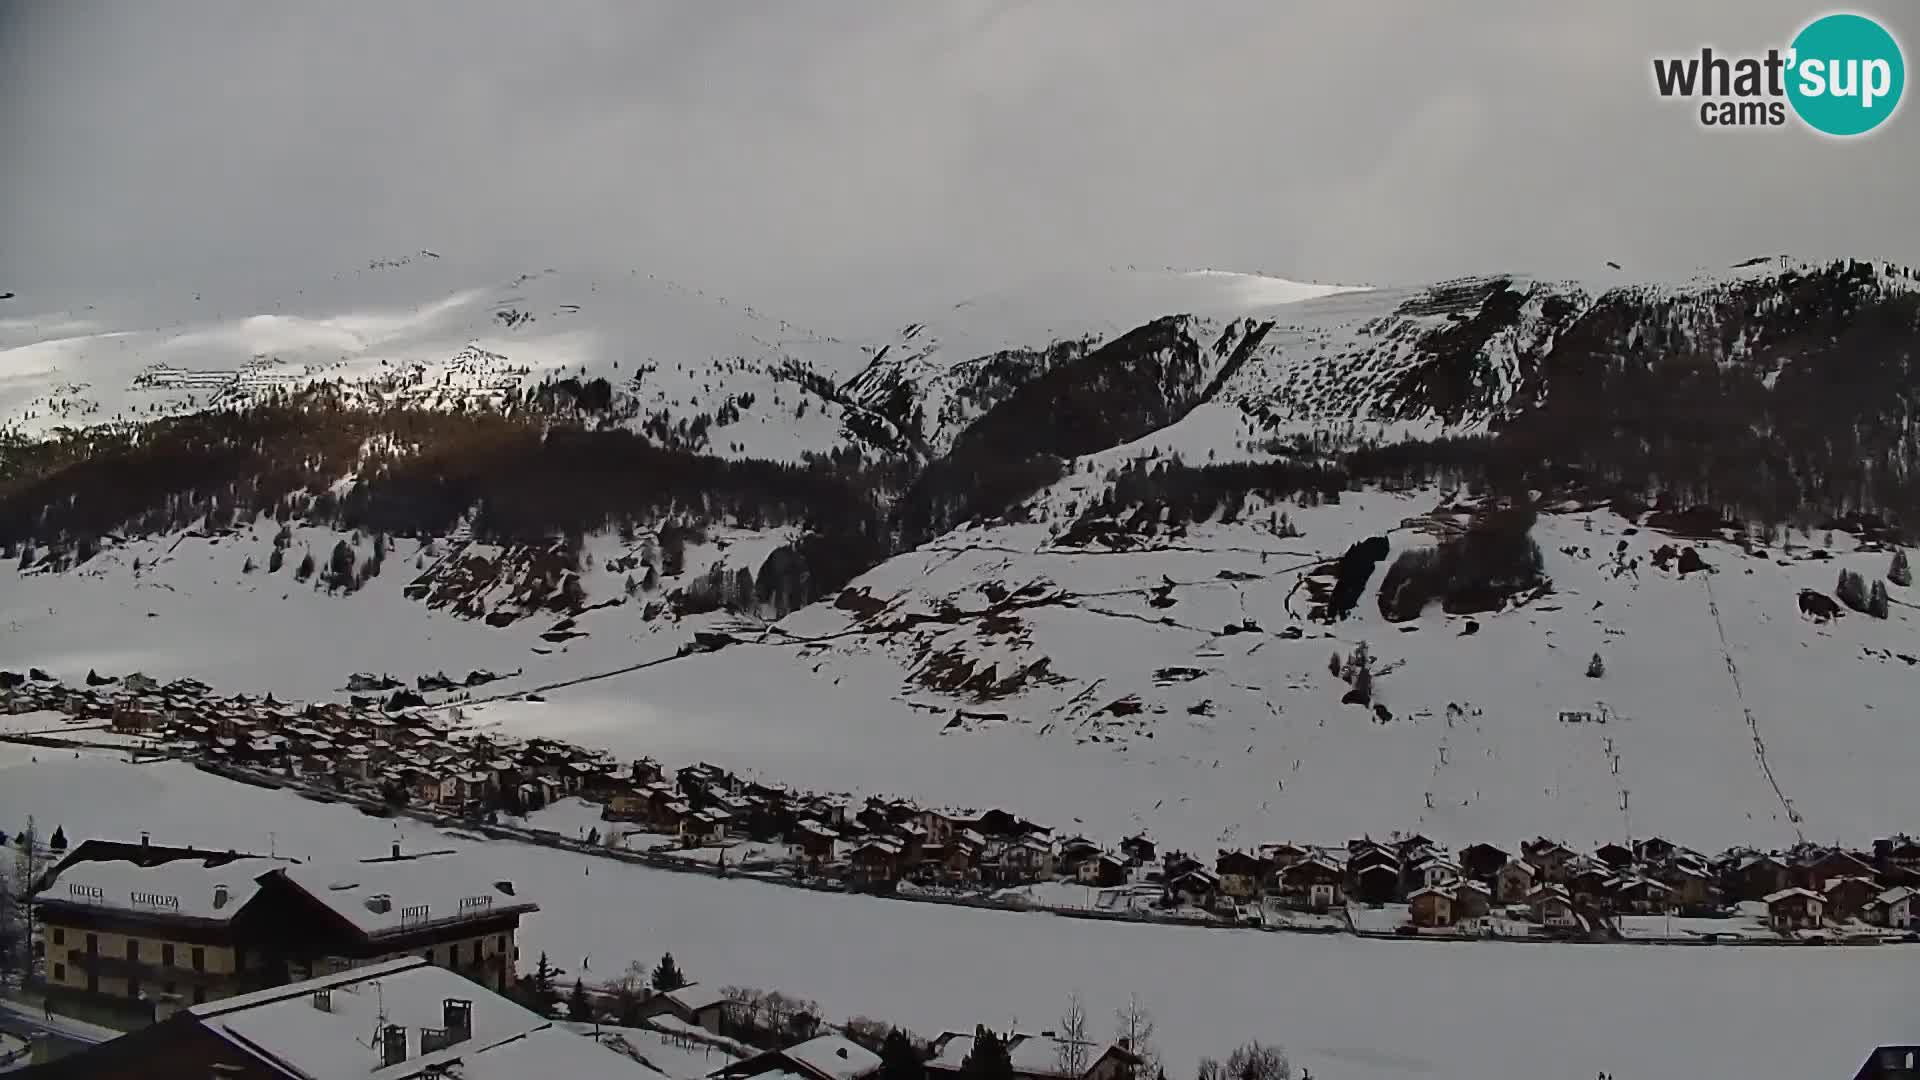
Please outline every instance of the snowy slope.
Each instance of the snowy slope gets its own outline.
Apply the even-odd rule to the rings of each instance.
[[[630,395],[643,416],[663,411],[676,418],[716,413],[725,403],[752,396],[740,420],[715,432],[711,449],[727,456],[792,457],[836,446],[839,425],[832,405],[812,400],[805,415],[795,416],[807,395],[770,372],[792,360],[832,377],[850,373],[858,350],[743,304],[637,270],[607,278],[550,269],[501,283],[478,279],[454,260],[423,252],[335,276],[289,297],[181,298],[123,318],[104,311],[60,312],[10,319],[0,334],[0,427],[27,432],[140,419],[214,405],[245,403],[279,389],[336,381],[377,399],[442,407],[498,399],[503,391],[551,377],[604,378]]]
[[[1328,626],[1306,621],[1302,577],[1368,535],[1388,535],[1395,551],[1431,543],[1436,494],[1350,496],[1337,506],[1288,509],[1303,537],[1276,537],[1259,513],[1246,525],[1202,526],[1155,549],[1121,552],[1052,548],[1043,526],[963,530],[858,579],[859,603],[817,605],[791,617],[761,646],[739,646],[553,692],[545,702],[499,702],[467,710],[474,722],[676,759],[710,759],[804,786],[897,794],[984,808],[988,804],[1115,841],[1138,826],[1186,846],[1279,841],[1335,843],[1357,834],[1416,828],[1454,843],[1546,833],[1585,843],[1665,832],[1701,848],[1882,835],[1920,819],[1920,800],[1900,778],[1920,764],[1907,730],[1920,671],[1920,623],[1900,588],[1889,621],[1853,615],[1820,625],[1799,614],[1799,589],[1831,590],[1840,566],[1878,576],[1889,558],[1836,537],[1834,550],[1745,552],[1734,542],[1691,541],[1715,572],[1685,576],[1653,566],[1653,552],[1673,538],[1632,526],[1605,510],[1544,515],[1534,529],[1556,591],[1530,605],[1468,619],[1432,610],[1411,624],[1385,622],[1375,599],[1384,564],[1351,619]],[[1364,641],[1375,657],[1377,698],[1393,719],[1347,704],[1327,664]],[[1562,723],[1563,711],[1606,716],[1606,723]],[[1607,674],[1585,675],[1597,651]],[[1759,766],[1757,733],[1774,779]]]
[[[925,412],[928,444],[935,453],[944,452],[964,427],[1017,383],[1042,373],[1055,363],[1090,350],[1150,321],[1167,316],[1188,316],[1194,321],[1196,339],[1214,340],[1226,324],[1238,319],[1264,319],[1291,305],[1321,297],[1357,291],[1356,287],[1305,283],[1260,275],[1213,271],[1143,271],[1115,269],[1101,274],[1054,274],[956,304],[949,310],[911,323],[865,347],[870,362],[842,388],[849,398],[879,407],[893,394],[904,392]]]
[[[371,556],[371,540],[316,527],[293,526],[281,569],[270,571],[276,526],[269,520],[219,535],[191,534],[127,540],[68,573],[21,573],[12,561],[0,565],[0,668],[38,667],[77,685],[89,670],[118,675],[139,671],[159,679],[194,676],[226,691],[339,701],[352,673],[389,674],[411,685],[418,676],[445,672],[456,680],[477,669],[503,674],[523,672],[522,684],[578,676],[676,652],[698,630],[754,621],[724,612],[680,620],[660,611],[664,593],[719,569],[757,573],[769,550],[784,539],[782,532],[717,531],[687,546],[681,575],[661,577],[651,591],[624,592],[627,579],[645,577],[648,535],[628,544],[611,535],[591,537],[579,576],[596,606],[556,633],[565,614],[539,611],[503,627],[404,595],[407,584],[463,560],[497,557],[501,549],[456,538],[434,541],[395,540],[382,573],[350,596],[330,593],[318,578],[297,580],[298,563],[309,553],[324,568],[336,543],[347,541],[362,561]],[[483,614],[520,611],[509,579],[469,596]]]
[[[1767,1076],[1850,1075],[1874,1044],[1912,1041],[1911,953],[1907,948],[1789,949],[1427,943],[1104,923],[807,892],[750,881],[675,874],[514,843],[488,843],[221,780],[176,763],[138,766],[0,746],[0,820],[62,825],[69,836],[127,838],[131,821],[152,832],[154,842],[228,846],[332,862],[383,854],[396,838],[408,850],[456,848],[495,877],[519,882],[542,908],[522,928],[523,965],[544,952],[570,974],[584,963],[612,978],[634,960],[651,964],[666,950],[702,985],[746,985],[818,1001],[829,1019],[868,1015],[930,1035],[983,1023],[1032,1031],[1052,1028],[1070,990],[1084,994],[1092,1032],[1107,1036],[1112,1012],[1136,993],[1158,1020],[1156,1042],[1170,1075],[1189,1075],[1201,1056],[1219,1057],[1251,1038],[1278,1043],[1316,1076],[1366,1080],[1472,1076],[1500,1080],[1587,1080],[1604,1070],[1620,1077],[1687,1075],[1712,1080]],[[680,1080],[704,1062],[696,1055],[656,1064]]]

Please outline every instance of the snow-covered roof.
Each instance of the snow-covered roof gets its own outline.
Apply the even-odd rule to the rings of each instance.
[[[265,1051],[280,1065],[313,1077],[365,1077],[392,1080],[419,1076],[456,1058],[462,1080],[514,1080],[529,1076],[583,1077],[594,1080],[648,1076],[641,1066],[443,968],[409,957],[308,981],[190,1007],[190,1014],[209,1030],[253,1054]],[[429,1054],[421,1054],[420,1028],[446,1028],[448,999],[470,1002],[469,1037]],[[381,1069],[379,1044],[372,1036],[383,1022],[402,1027],[407,1035],[407,1059]],[[325,990],[324,1009],[316,995]]]
[[[1770,905],[1783,900],[1798,897],[1824,902],[1824,898],[1819,894],[1803,888],[1794,887],[1781,890],[1763,897],[1763,902]]]
[[[694,983],[662,994],[691,1014],[723,1004],[727,1001],[726,995],[720,991]]]
[[[187,918],[225,922],[231,919],[259,889],[255,879],[270,870],[287,865],[279,860],[252,856],[232,857],[204,851],[197,856],[176,857],[145,866],[131,859],[83,859],[62,868],[36,896],[43,902],[82,905],[159,918]],[[219,887],[225,886],[225,900],[219,901]]]
[[[871,1051],[839,1035],[823,1035],[783,1050],[783,1054],[824,1080],[856,1080],[877,1070],[881,1063],[880,1058]]]
[[[300,864],[283,868],[285,878],[361,931],[370,937],[452,920],[482,918],[507,912],[537,910],[537,906],[523,896],[508,894],[493,880],[457,856],[435,855],[333,866]],[[372,910],[367,902],[378,895],[390,899],[384,911]]]
[[[1915,894],[1916,890],[1906,886],[1898,886],[1886,890],[1878,894],[1876,900],[1881,903],[1888,904],[1894,904]]]

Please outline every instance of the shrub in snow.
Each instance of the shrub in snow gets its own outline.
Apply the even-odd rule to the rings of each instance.
[[[1683,576],[1707,569],[1706,565],[1694,546],[1688,546],[1679,554],[1677,571]]]
[[[1894,554],[1887,574],[1886,579],[1896,585],[1907,587],[1912,585],[1912,575],[1906,554],[1904,550],[1896,550]]]
[[[315,560],[309,551],[304,556],[297,568],[295,573],[296,579],[303,582],[312,577],[315,567]]]
[[[1875,579],[1871,587],[1866,606],[1866,612],[1872,617],[1879,619],[1885,619],[1889,617],[1889,599],[1884,580]]]
[[[1863,612],[1867,611],[1868,598],[1866,583],[1862,575],[1855,571],[1843,569],[1839,575],[1836,590],[1836,597],[1844,604],[1853,610]]]
[[[1603,660],[1600,654],[1596,652],[1592,656],[1586,671],[1587,678],[1599,678],[1605,675],[1605,668]]]
[[[284,561],[284,551],[277,547],[270,554],[268,565],[268,573],[277,573],[282,568]]]

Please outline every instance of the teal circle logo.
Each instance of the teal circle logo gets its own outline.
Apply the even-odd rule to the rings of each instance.
[[[1904,60],[1896,39],[1875,20],[1857,14],[1845,13],[1826,15],[1808,24],[1793,38],[1787,94],[1794,110],[1807,125],[1826,135],[1845,137],[1868,133],[1886,121],[1898,107],[1904,87]]]

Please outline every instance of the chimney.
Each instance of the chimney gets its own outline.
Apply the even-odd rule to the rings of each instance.
[[[331,1004],[330,989],[325,988],[314,991],[312,998],[312,1004],[316,1010],[324,1012],[331,1012]]]
[[[398,1064],[406,1059],[407,1046],[406,1029],[401,1025],[390,1024],[382,1030],[380,1041],[380,1060],[382,1068]]]
[[[223,883],[215,885],[213,899],[213,907],[217,910],[223,909],[229,901],[230,895],[228,886]]]
[[[140,834],[140,843],[142,847],[150,846],[150,834],[146,831],[142,831]]]
[[[454,999],[450,998],[443,1001],[443,1025],[454,1037],[453,1041],[460,1041],[471,1036],[471,1017],[472,1001],[465,999]]]
[[[401,857],[401,850],[399,841],[395,841],[391,846],[391,858],[398,861]]]
[[[392,907],[391,897],[387,894],[377,894],[367,898],[364,903],[368,911],[378,914],[384,914],[390,912]]]

